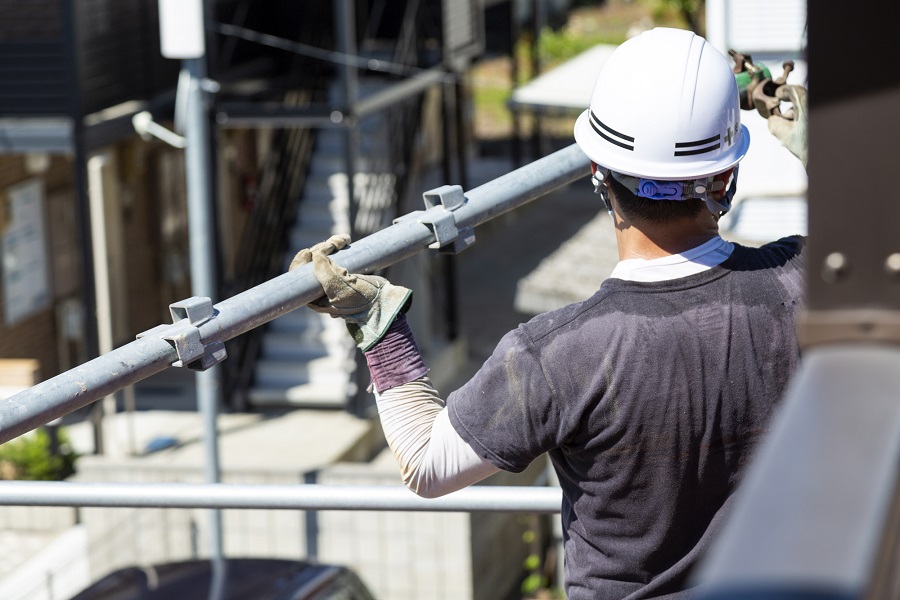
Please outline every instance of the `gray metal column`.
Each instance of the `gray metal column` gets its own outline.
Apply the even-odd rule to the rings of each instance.
[[[531,74],[531,80],[535,79],[542,73],[542,63],[540,53],[540,39],[543,28],[546,22],[546,12],[543,0],[532,0],[532,7]],[[537,160],[542,154],[543,137],[542,132],[542,119],[540,110],[534,109],[532,113],[532,131],[531,142],[532,160]]]
[[[347,175],[348,213],[349,233],[352,239],[356,238],[356,218],[358,213],[355,198],[354,176],[359,164],[358,156],[359,140],[357,109],[359,97],[358,75],[356,64],[351,58],[357,56],[355,0],[336,0],[334,5],[338,51],[346,57],[341,68],[342,91],[341,104],[343,108],[345,170]],[[362,417],[367,417],[365,395],[367,369],[363,357],[357,352],[355,360],[354,384],[347,395],[347,411]]]
[[[79,63],[79,48],[76,33],[75,7],[73,2],[60,1],[64,24],[68,76],[66,93],[69,101],[68,110],[72,120],[73,160],[73,178],[76,197],[75,214],[78,228],[80,247],[80,266],[82,270],[80,297],[83,306],[85,353],[88,359],[93,359],[100,355],[97,328],[94,263],[92,241],[92,225],[90,219],[90,205],[88,196],[87,151],[85,143],[84,124]],[[90,418],[92,423],[94,450],[95,454],[102,454],[104,447],[102,429],[102,405],[97,405],[90,410]]]
[[[213,200],[211,187],[210,130],[206,104],[201,84],[206,75],[205,57],[184,60],[184,67],[190,75],[185,127],[186,147],[185,151],[188,206],[192,292],[194,296],[207,297],[215,301],[217,294],[215,248],[215,212],[212,208]],[[219,367],[215,366],[207,370],[196,372],[196,395],[203,422],[205,459],[204,463],[205,479],[208,483],[218,483],[220,478],[217,420],[220,379]],[[213,584],[210,596],[211,600],[221,597],[221,583],[224,579],[224,566],[221,511],[213,509],[209,511],[209,549],[213,563]]]
[[[809,124],[809,228],[806,309],[799,326],[804,361],[742,485],[733,510],[701,576],[707,598],[719,600],[738,598],[900,599],[900,397],[900,205],[896,200],[900,182],[900,121],[895,117],[900,100],[900,73],[871,58],[895,54],[896,23],[900,18],[900,4],[861,0],[850,9],[830,2],[808,2]],[[849,85],[831,69],[836,64],[852,65],[855,85]]]
[[[335,16],[338,51],[348,58],[341,66],[342,94],[340,104],[345,112],[340,117],[344,125],[345,141],[345,157],[347,177],[348,211],[351,237],[355,235],[356,208],[354,201],[355,194],[353,176],[356,171],[358,160],[358,151],[355,108],[359,97],[357,68],[349,58],[357,55],[354,0],[335,0]]]

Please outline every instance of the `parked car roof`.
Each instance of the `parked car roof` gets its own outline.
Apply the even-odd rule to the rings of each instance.
[[[249,558],[245,559],[227,559],[225,563],[226,571],[223,600],[376,600],[354,572],[343,566],[317,564],[303,561]],[[190,560],[147,566],[132,566],[113,572],[75,596],[72,600],[166,600],[174,598],[181,600],[207,600],[212,576],[211,562],[207,560]]]

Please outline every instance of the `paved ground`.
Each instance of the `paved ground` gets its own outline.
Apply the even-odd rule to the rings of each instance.
[[[570,297],[577,299],[587,297],[600,284],[596,277],[588,278],[594,282],[573,280],[571,267],[561,262],[559,251],[565,243],[587,227],[596,234],[590,239],[582,239],[580,258],[588,260],[595,259],[601,264],[607,264],[614,247],[611,243],[612,227],[603,220],[609,218],[586,178],[536,200],[529,204],[483,225],[476,231],[477,243],[458,256],[460,283],[461,326],[470,341],[472,358],[484,360],[503,334],[534,316],[534,312],[517,310],[516,297],[520,282],[540,268],[540,282],[532,279],[534,288],[539,288],[551,298],[549,303],[558,304],[559,290],[578,290]],[[605,228],[591,225],[597,218]],[[589,248],[596,245],[594,253]]]

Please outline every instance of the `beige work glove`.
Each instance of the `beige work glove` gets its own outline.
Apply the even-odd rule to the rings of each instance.
[[[769,131],[793,154],[800,159],[804,167],[807,167],[808,151],[807,128],[808,124],[807,109],[807,90],[803,86],[795,85],[780,85],[775,92],[775,97],[781,101],[791,103],[792,107],[782,114],[773,114],[769,116],[767,122]]]
[[[308,304],[309,308],[336,318],[343,318],[358,348],[364,352],[368,350],[382,338],[398,314],[407,310],[411,302],[412,291],[404,287],[394,285],[381,276],[350,274],[346,269],[335,264],[329,256],[348,245],[351,238],[345,234],[333,236],[327,240],[297,253],[290,266],[289,271],[312,261],[314,274],[325,292],[325,297]]]

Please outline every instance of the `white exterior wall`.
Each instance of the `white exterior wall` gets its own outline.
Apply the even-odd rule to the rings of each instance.
[[[800,56],[805,46],[806,34],[806,0],[706,0],[706,17],[707,39],[726,56],[729,47],[745,53],[770,53],[782,56]]]
[[[732,211],[721,220],[720,224],[725,237],[748,243],[762,243],[788,235],[807,233],[806,210],[807,174],[801,163],[769,133],[766,120],[754,111],[741,111],[741,120],[750,132],[751,144],[747,155],[741,163],[739,182]],[[754,62],[766,64],[776,79],[783,73],[783,60],[795,60],[795,69],[788,78],[788,83],[807,85],[807,67],[804,57],[806,37],[806,2],[802,0],[707,0],[707,40],[728,57],[729,48],[752,56]]]

